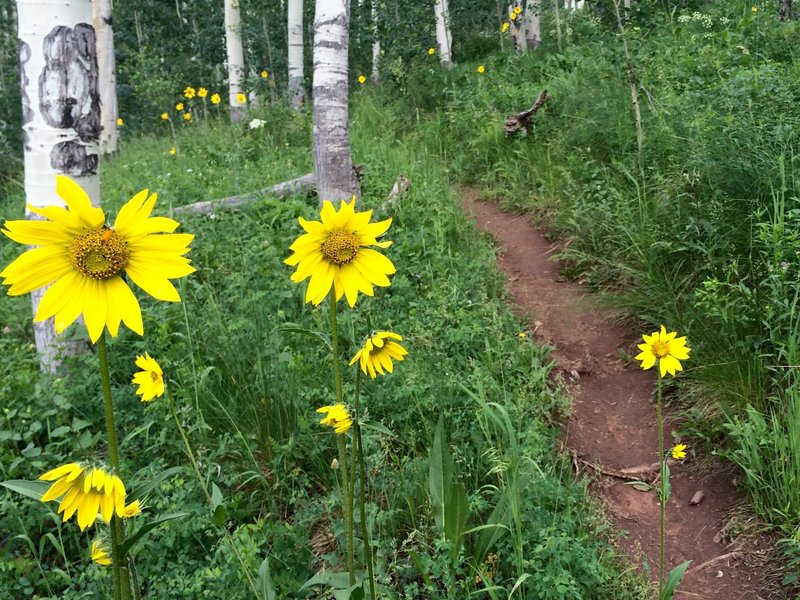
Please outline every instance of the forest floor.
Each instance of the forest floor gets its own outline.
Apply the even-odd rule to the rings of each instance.
[[[504,213],[494,203],[482,202],[478,190],[463,189],[462,207],[474,216],[477,226],[494,237],[498,250],[498,267],[505,273],[518,313],[529,321],[532,337],[554,347],[555,377],[572,398],[572,412],[563,424],[564,440],[577,475],[589,477],[594,494],[606,509],[609,520],[620,534],[615,543],[634,568],[645,568],[654,582],[658,576],[659,544],[659,509],[654,492],[638,491],[629,481],[640,479],[652,483],[657,481],[657,434],[655,392],[656,370],[643,371],[632,359],[642,334],[623,327],[610,311],[603,309],[579,283],[563,280],[553,259],[559,248],[533,226],[530,216]],[[735,487],[736,470],[713,457],[691,455],[692,440],[681,439],[690,448],[686,462],[670,464],[672,492],[666,509],[666,572],[687,559],[692,562],[675,596],[676,600],[769,600],[787,597],[779,588],[780,573],[774,560],[774,542],[759,534],[742,495]],[[665,414],[665,449],[678,443],[671,434],[681,423],[668,409]],[[705,495],[701,503],[690,506],[690,500],[698,491]],[[633,473],[643,466],[645,473]]]

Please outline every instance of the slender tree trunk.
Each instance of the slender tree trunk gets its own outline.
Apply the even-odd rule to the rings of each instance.
[[[452,38],[449,26],[449,16],[447,0],[435,0],[434,10],[436,23],[436,36],[441,65],[449,69],[452,65],[451,49],[452,43]]]
[[[524,11],[519,13],[515,13],[517,7],[523,8],[519,0],[516,0],[508,6],[507,10],[511,33],[516,49],[521,52],[527,51],[528,47],[526,33],[526,24],[527,16]]]
[[[224,0],[224,11],[229,89],[230,119],[234,122],[240,121],[246,112],[246,101],[242,102],[239,98],[243,93],[242,82],[244,74],[244,63],[241,33],[241,21],[239,5],[239,0]]]
[[[100,191],[98,160],[100,125],[100,102],[98,88],[98,68],[91,0],[75,0],[59,3],[36,0],[17,0],[18,28],[20,56],[22,109],[22,124],[24,139],[24,169],[26,204],[36,206],[63,206],[64,202],[56,193],[56,175],[62,174],[70,177],[85,189],[95,205],[99,205]],[[57,339],[52,318],[34,325],[35,340],[42,370],[55,373],[60,363],[59,356],[64,349]],[[31,294],[34,315],[44,290]]]
[[[638,86],[627,42],[626,34],[619,8],[620,0],[613,0],[613,5],[615,10],[615,14],[623,45],[623,51],[627,68],[627,79],[630,89],[632,109],[634,116],[634,122],[636,130],[638,158],[639,166],[641,171],[643,167],[643,144],[644,140],[641,113],[638,98]]]
[[[792,0],[779,0],[780,4],[779,11],[779,21],[788,21],[792,20]]]
[[[325,200],[335,201],[360,195],[358,184],[353,171],[349,135],[348,108],[348,57],[349,35],[349,3],[344,0],[317,0],[314,23],[313,78],[312,86],[314,123],[313,128],[313,143],[315,166],[320,204]]]
[[[288,88],[292,106],[296,109],[300,108],[305,101],[304,78],[303,49],[303,0],[288,0]]]
[[[371,78],[374,83],[379,83],[379,71],[381,51],[381,46],[379,32],[379,14],[377,4],[377,0],[371,0],[371,9],[372,45],[372,67]]]
[[[562,50],[562,34],[561,23],[560,10],[559,6],[560,0],[553,0],[554,16],[556,26],[557,40],[557,46],[560,53]]]
[[[541,19],[540,14],[541,4],[541,0],[527,0],[527,4],[524,11],[525,19],[524,36],[526,40],[527,47],[531,49],[535,49],[541,44]]]
[[[113,9],[112,0],[93,0],[92,4],[93,14],[93,22],[97,43],[97,51],[101,116],[100,151],[103,155],[113,153],[117,148],[119,135],[117,123],[118,111],[116,88],[116,77],[112,17]]]

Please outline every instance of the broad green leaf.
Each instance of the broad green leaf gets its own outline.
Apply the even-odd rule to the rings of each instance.
[[[145,535],[157,526],[163,523],[188,516],[191,513],[185,512],[177,512],[163,515],[156,517],[142,525],[137,531],[120,546],[120,554],[125,557],[132,547]]]
[[[445,436],[443,415],[441,415],[436,428],[429,461],[429,488],[436,524],[440,531],[444,532],[445,506],[452,491],[452,470],[451,459]]]
[[[13,480],[0,482],[1,485],[11,490],[33,499],[39,501],[51,484],[49,482],[39,481]]]
[[[363,585],[362,583],[358,583],[345,589],[331,589],[335,600],[363,600],[365,596]]]
[[[137,499],[141,500],[165,480],[170,477],[184,470],[183,467],[176,466],[164,470],[157,474],[150,480],[134,488],[128,493],[127,498],[129,502]]]
[[[445,525],[444,532],[446,540],[451,543],[450,554],[451,560],[456,561],[463,541],[463,534],[469,515],[469,506],[466,492],[462,484],[457,483],[452,486],[452,492],[448,500],[445,505]]]
[[[323,585],[337,589],[345,589],[349,588],[349,576],[347,572],[325,572],[314,576],[305,582],[299,591],[302,591],[314,585]]]
[[[259,568],[258,573],[257,588],[261,596],[262,600],[276,600],[277,598],[275,589],[271,577],[269,562],[269,558],[265,558]]]
[[[509,595],[509,600],[513,596],[515,592],[519,589],[526,580],[532,576],[527,573],[523,573],[516,581]]]
[[[360,426],[364,428],[369,429],[390,436],[395,436],[386,426],[379,422],[372,420],[360,420]]]
[[[685,572],[692,561],[688,560],[673,568],[669,573],[666,579],[664,589],[660,600],[672,600],[673,596],[685,573]]]

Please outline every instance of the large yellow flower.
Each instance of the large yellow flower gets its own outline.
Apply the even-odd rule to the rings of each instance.
[[[120,478],[97,467],[86,467],[77,463],[68,463],[39,476],[40,480],[55,481],[40,499],[44,502],[61,498],[57,513],[61,513],[64,523],[77,512],[77,520],[81,530],[93,524],[99,513],[105,521],[110,521],[114,513],[120,518],[124,515],[126,491],[124,484]]]
[[[320,419],[320,424],[327,425],[333,427],[336,434],[344,434],[352,427],[352,421],[348,411],[343,404],[336,404],[336,405],[320,407],[315,412],[327,414],[321,421]]]
[[[321,221],[308,221],[300,217],[298,221],[306,232],[294,241],[290,248],[295,253],[284,261],[288,265],[298,267],[290,279],[299,283],[310,277],[305,301],[317,305],[323,301],[333,285],[337,302],[344,294],[351,308],[356,304],[358,292],[373,296],[373,286],[389,287],[390,283],[387,275],[395,273],[396,269],[390,260],[369,246],[388,248],[392,241],[376,241],[391,226],[391,219],[370,224],[372,211],[354,212],[355,198],[349,203],[342,201],[339,210],[335,210],[330,201],[325,201],[321,213]]]
[[[686,337],[676,338],[677,332],[667,332],[663,324],[660,331],[653,332],[650,336],[642,335],[645,343],[637,345],[641,352],[634,359],[642,361],[641,367],[646,370],[652,367],[658,361],[661,377],[667,374],[675,375],[676,371],[681,371],[682,367],[679,361],[688,359],[690,350],[686,345]]]
[[[142,371],[136,372],[133,377],[132,383],[139,386],[135,393],[140,396],[142,402],[149,402],[157,397],[161,397],[164,393],[164,387],[163,372],[158,362],[146,353],[144,356],[137,356],[135,363]]]
[[[111,557],[107,549],[100,540],[93,540],[91,548],[91,560],[102,566],[109,566],[113,563]]]
[[[384,331],[380,331],[368,339],[364,345],[351,360],[349,364],[353,365],[358,361],[361,369],[365,374],[369,374],[372,379],[376,379],[376,373],[383,375],[387,372],[391,373],[393,369],[392,360],[402,361],[407,353],[404,347],[392,340],[402,341],[402,337],[396,333]]]
[[[21,295],[52,284],[42,297],[34,321],[42,321],[54,316],[56,332],[60,333],[82,314],[92,343],[96,342],[106,326],[112,336],[117,336],[121,321],[138,334],[144,334],[139,301],[121,276],[124,271],[132,281],[156,299],[173,302],[181,301],[178,292],[169,280],[190,274],[195,270],[185,255],[194,236],[190,234],[170,234],[180,225],[172,219],[150,216],[156,201],[156,194],[148,195],[147,189],[138,193],[120,209],[112,228],[107,225],[103,211],[91,205],[89,198],[76,182],[58,175],[55,189],[68,206],[29,207],[31,211],[48,219],[43,221],[18,220],[5,222],[2,232],[16,242],[38,247],[25,252],[0,273],[12,296]]]

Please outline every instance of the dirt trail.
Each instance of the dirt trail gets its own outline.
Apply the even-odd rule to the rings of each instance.
[[[566,426],[566,442],[577,468],[597,482],[592,487],[608,508],[613,525],[624,534],[618,544],[633,566],[649,562],[652,580],[658,577],[659,511],[654,494],[639,491],[611,473],[657,462],[656,407],[653,399],[655,370],[645,371],[621,357],[636,354],[641,332],[631,332],[615,324],[608,314],[593,306],[585,290],[578,283],[558,281],[558,265],[551,260],[555,247],[532,226],[529,217],[504,213],[493,204],[478,201],[477,191],[463,190],[463,208],[473,215],[479,228],[493,235],[499,248],[499,267],[507,275],[512,296],[520,313],[530,320],[530,329],[537,338],[555,347],[556,367],[572,392],[573,411]],[[730,545],[718,536],[743,498],[734,488],[731,468],[713,462],[701,470],[690,460],[671,468],[672,494],[667,506],[666,547],[666,571],[685,560],[694,561],[675,596],[676,600],[702,599],[727,600],[770,600],[785,597],[771,584],[763,566],[764,552],[752,542],[744,548]],[[665,427],[665,449],[678,442],[670,435],[673,428],[668,421]],[[688,503],[697,490],[706,495],[697,507]],[[643,478],[652,481],[655,474]]]

